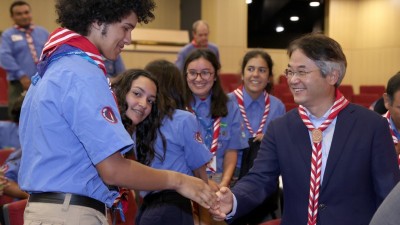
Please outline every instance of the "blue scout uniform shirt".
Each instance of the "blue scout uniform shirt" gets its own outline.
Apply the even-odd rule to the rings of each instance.
[[[106,68],[107,76],[108,77],[115,77],[119,74],[125,71],[125,67],[123,61],[122,62],[122,57],[119,55],[115,61],[106,59],[104,60],[104,64]]]
[[[208,149],[203,143],[196,118],[192,113],[181,110],[175,110],[172,121],[169,117],[164,118],[160,130],[164,136],[166,141],[166,152],[164,162],[158,156],[163,156],[163,148],[161,136],[159,134],[157,137],[155,149],[157,154],[151,164],[151,167],[161,169],[170,170],[193,176],[193,171],[208,163],[212,159],[212,155]],[[141,196],[145,196],[146,192],[141,192]]]
[[[0,149],[7,148],[19,148],[20,146],[19,135],[18,130],[18,126],[16,123],[9,121],[0,121]]]
[[[24,75],[33,76],[37,71],[36,65],[32,57],[26,38],[25,33],[13,27],[6,30],[2,33],[2,38],[0,48],[0,64],[7,72],[7,80],[18,80]],[[48,31],[42,27],[34,25],[35,26],[31,34],[33,41],[34,46],[36,51],[37,57],[40,57],[42,49],[47,40],[49,35]]]
[[[218,142],[218,147],[216,155],[217,173],[223,173],[223,162],[226,149],[236,150],[240,150],[248,147],[247,139],[245,137],[241,128],[240,114],[239,109],[233,101],[229,100],[227,104],[228,110],[228,115],[221,118],[220,131]],[[210,115],[211,99],[211,94],[205,100],[201,100],[196,96],[194,94],[194,101],[192,104],[192,108],[195,112],[200,125],[202,137],[206,144],[209,149],[210,147],[212,139],[213,120]]]
[[[4,176],[9,180],[11,180],[17,183],[18,181],[18,173],[19,171],[21,158],[22,152],[21,148],[18,148],[11,153],[2,167],[2,168],[4,172]]]
[[[22,190],[29,192],[58,192],[78,194],[90,197],[105,203],[110,208],[118,194],[115,190],[111,192],[101,178],[95,167],[99,163],[114,153],[120,150],[128,150],[133,144],[131,137],[126,131],[122,124],[119,112],[113,96],[110,91],[105,75],[99,67],[87,59],[77,55],[62,57],[48,66],[47,70],[42,79],[37,75],[33,76],[32,82],[24,101],[21,113],[20,122],[21,145],[23,150],[18,182]]]
[[[247,92],[245,88],[243,88],[243,97],[244,105],[247,117],[254,132],[257,132],[260,126],[260,122],[263,116],[265,108],[265,97],[262,93],[256,100],[253,100]],[[266,131],[269,123],[276,118],[281,116],[285,114],[285,107],[283,103],[277,98],[269,94],[270,100],[270,108],[266,123],[262,130],[263,135]],[[253,137],[250,133],[245,124],[242,116],[240,113],[241,122],[246,136],[246,140]],[[239,150],[238,155],[238,159],[237,168],[241,168],[241,164],[243,152]],[[238,106],[236,95],[232,92],[228,94],[229,98]]]

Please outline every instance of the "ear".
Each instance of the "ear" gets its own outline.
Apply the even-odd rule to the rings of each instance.
[[[334,85],[336,84],[339,78],[339,72],[337,70],[333,70],[330,74],[326,75],[328,76],[326,77],[329,84]]]
[[[383,95],[384,105],[386,109],[390,109],[389,108],[391,104],[389,97],[387,94],[388,93],[384,93]]]
[[[102,23],[101,23],[97,21],[96,21],[92,23],[92,28],[97,29],[95,30],[100,30],[102,26]]]

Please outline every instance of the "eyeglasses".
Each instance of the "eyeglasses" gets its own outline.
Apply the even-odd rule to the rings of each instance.
[[[305,77],[307,74],[320,70],[318,69],[310,71],[302,71],[304,70],[297,71],[293,71],[290,69],[285,69],[284,73],[287,79],[291,79],[293,77],[297,74],[297,75],[300,79]]]
[[[200,75],[200,76],[203,80],[207,80],[210,79],[211,75],[215,73],[212,73],[212,72],[205,70],[201,70],[203,71],[198,72],[195,70],[190,70],[186,72],[187,77],[189,80],[193,80],[197,79],[198,76]]]

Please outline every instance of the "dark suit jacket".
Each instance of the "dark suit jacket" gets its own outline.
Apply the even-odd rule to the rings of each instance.
[[[353,104],[350,104],[338,114],[331,146],[320,192],[318,216],[317,225],[355,225],[368,224],[379,205],[399,180],[399,172],[395,150],[386,119],[374,112]],[[311,153],[312,149],[308,131],[298,113],[296,108],[282,117],[270,123],[261,145],[258,155],[250,172],[237,183],[232,190],[238,202],[236,214],[228,223],[249,211],[257,205],[276,188],[276,179],[281,173],[283,182],[284,200],[284,207],[281,225],[307,225],[307,218],[310,178]]]

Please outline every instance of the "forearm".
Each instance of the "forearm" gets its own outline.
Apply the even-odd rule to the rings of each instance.
[[[125,187],[130,189],[143,190],[176,189],[180,185],[182,178],[182,174],[177,173],[172,171],[158,170],[149,167],[132,160],[124,159],[119,153],[115,153],[105,160],[96,166],[105,183],[118,186]]]
[[[208,178],[206,170],[207,165],[206,164],[201,167],[193,171],[195,177],[197,177],[201,179],[205,182],[208,183]]]
[[[3,193],[14,198],[25,199],[29,197],[29,194],[21,190],[16,182],[12,181],[10,181],[9,180],[7,188],[6,186]]]
[[[230,182],[235,170],[237,161],[237,151],[235,150],[227,150],[225,153],[224,157],[223,168],[223,172],[221,181],[220,186],[227,187],[229,186]]]

